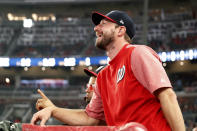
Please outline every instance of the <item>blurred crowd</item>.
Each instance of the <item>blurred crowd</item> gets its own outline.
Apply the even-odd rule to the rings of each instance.
[[[24,28],[18,22],[15,27],[13,24],[14,21],[9,21],[12,23],[12,27],[3,23],[0,26],[0,55],[5,55],[17,57],[21,57],[25,56],[30,57],[54,57],[81,56],[85,56],[106,55],[101,51],[94,47],[95,35],[93,32],[93,26],[88,18],[71,18],[69,19],[58,19],[54,22],[49,20],[40,22],[41,21],[34,21],[34,25],[30,28]],[[165,13],[165,15],[162,11],[157,15],[151,15],[150,13],[148,24],[147,43],[143,43],[142,39],[143,35],[143,25],[141,21],[138,21],[138,18],[133,18],[136,23],[136,35],[133,40],[133,43],[140,44],[146,44],[151,47],[158,52],[163,51],[179,50],[184,49],[193,48],[197,47],[197,19],[195,13],[191,11],[183,12]]]

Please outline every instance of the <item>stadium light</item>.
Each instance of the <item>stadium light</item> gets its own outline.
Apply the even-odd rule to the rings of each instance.
[[[44,71],[47,69],[44,67],[42,67],[41,70]]]
[[[109,57],[105,56],[99,56],[95,57],[78,57],[58,58],[10,58],[0,57],[0,67],[28,67],[35,66],[46,67],[63,66],[68,67],[79,66],[83,66],[102,65],[106,65],[110,61]],[[158,52],[158,54],[162,62],[175,61],[193,60],[197,59],[197,49],[189,49],[191,50],[186,50],[167,52]]]
[[[51,67],[55,66],[56,62],[55,63],[55,58],[44,58],[42,64],[43,66],[47,67]]]
[[[91,65],[90,58],[88,56],[85,60],[86,66],[90,66]]]
[[[171,51],[171,61],[175,61],[176,59],[176,55],[174,51]]]
[[[51,19],[54,23],[56,21],[56,17],[55,16],[51,16]]]
[[[76,64],[76,59],[74,58],[64,58],[64,66],[75,66]]]
[[[33,13],[32,16],[33,20],[36,21],[38,20],[38,15],[35,13]]]
[[[75,69],[75,67],[71,67],[70,70],[74,71]]]
[[[31,28],[33,26],[33,22],[32,19],[24,19],[23,22],[23,27],[26,28]]]
[[[8,58],[0,58],[0,67],[9,67],[10,65],[10,59]]]
[[[167,56],[166,52],[162,52],[161,55],[161,60],[164,62],[166,62]]]
[[[94,68],[91,66],[89,66],[88,69],[91,70]]]
[[[24,67],[24,71],[28,71],[28,67]]]
[[[22,67],[30,67],[31,65],[31,59],[29,58],[22,58],[20,64]]]
[[[185,53],[182,49],[180,52],[180,60],[184,60],[185,58]]]
[[[10,21],[14,20],[14,18],[12,14],[10,13],[9,12],[7,16]]]
[[[166,67],[167,65],[168,64],[164,62],[162,65],[164,66],[162,67]]]
[[[193,58],[193,54],[194,56],[193,50],[189,50],[189,59],[192,60]]]
[[[8,85],[10,83],[10,79],[7,77],[6,76],[5,81]]]
[[[183,66],[184,64],[183,60],[182,62],[181,60],[180,65]]]

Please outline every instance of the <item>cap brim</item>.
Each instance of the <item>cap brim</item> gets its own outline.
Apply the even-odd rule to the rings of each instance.
[[[84,69],[84,71],[87,75],[91,77],[92,76],[97,77],[97,74],[94,72],[87,69]]]
[[[116,23],[116,21],[115,21],[109,17],[100,13],[96,12],[93,12],[92,15],[92,20],[95,25],[101,24],[100,23],[100,21],[105,18],[109,20],[114,23]]]

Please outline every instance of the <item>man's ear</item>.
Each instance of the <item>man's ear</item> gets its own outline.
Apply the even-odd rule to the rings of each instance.
[[[119,29],[118,36],[124,36],[126,32],[126,28],[123,26],[119,26]]]

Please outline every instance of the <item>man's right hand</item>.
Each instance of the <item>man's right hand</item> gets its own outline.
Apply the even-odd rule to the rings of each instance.
[[[38,99],[36,103],[36,108],[38,111],[47,107],[49,107],[53,106],[54,107],[55,106],[47,96],[39,89],[37,90],[40,95],[42,98],[43,99]]]
[[[49,107],[47,107],[41,110],[34,114],[31,120],[31,124],[33,124],[33,125],[37,123],[38,121],[42,121],[40,123],[41,126],[44,126],[47,121],[51,116],[52,115],[52,111],[57,107],[53,106],[55,107],[51,106]]]

